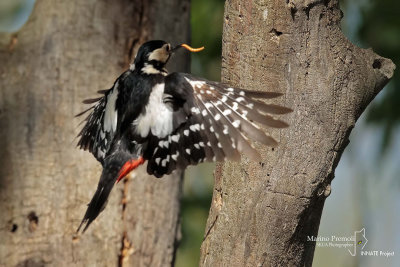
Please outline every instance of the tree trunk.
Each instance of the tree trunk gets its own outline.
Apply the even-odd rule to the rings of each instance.
[[[75,147],[80,120],[73,116],[83,110],[82,100],[95,95],[97,90],[110,88],[115,79],[127,68],[139,45],[150,38],[164,39],[174,43],[187,42],[189,38],[189,0],[119,1],[65,1],[37,0],[33,13],[25,26],[17,34],[0,36],[0,130],[0,266],[121,266],[125,263],[136,266],[169,266],[173,264],[179,228],[179,199],[181,192],[181,173],[158,180],[145,174],[144,167],[135,173],[137,178],[117,185],[112,193],[107,207],[85,234],[79,238],[73,235],[96,188],[100,173],[100,165],[88,152],[80,151]],[[187,71],[189,66],[188,55],[179,54],[170,65],[170,70]]]
[[[349,140],[349,135],[356,121],[367,106],[393,75],[394,65],[390,60],[378,56],[370,49],[360,49],[349,42],[340,31],[341,12],[338,6],[338,0],[326,0],[248,1],[232,0],[226,2],[224,20],[222,77],[224,82],[242,88],[281,92],[286,95],[277,102],[295,110],[286,118],[291,128],[273,131],[273,136],[280,141],[280,146],[275,149],[260,147],[263,159],[260,163],[244,159],[241,164],[228,162],[216,167],[213,199],[201,252],[200,266],[311,266],[316,243],[307,241],[307,236],[316,236],[325,199],[330,193],[330,184],[340,157]]]

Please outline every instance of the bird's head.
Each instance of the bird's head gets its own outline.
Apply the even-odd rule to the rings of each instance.
[[[164,41],[160,40],[153,40],[145,43],[140,47],[137,54],[133,64],[131,68],[136,69],[143,73],[148,74],[158,74],[163,72],[166,73],[165,66],[171,56],[176,50],[180,48],[184,48],[192,52],[196,52],[200,51],[204,49],[204,47],[198,48],[192,48],[186,44],[181,44],[173,48],[170,44]]]

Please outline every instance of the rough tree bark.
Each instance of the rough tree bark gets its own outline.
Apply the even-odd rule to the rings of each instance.
[[[67,1],[37,0],[33,13],[25,26],[17,34],[1,36],[0,41],[0,192],[0,266],[121,266],[125,263],[136,266],[169,266],[174,261],[177,237],[179,232],[179,199],[182,179],[180,173],[160,180],[145,175],[143,169],[136,173],[137,178],[116,186],[106,209],[82,237],[74,237],[74,233],[96,188],[100,172],[100,166],[88,152],[79,151],[75,146],[80,120],[73,116],[84,109],[81,100],[95,95],[96,90],[109,88],[121,72],[126,69],[139,45],[148,39],[159,38],[175,43],[189,41],[189,0],[119,1],[106,0],[102,1]],[[172,70],[187,71],[189,66],[188,55],[181,54],[169,65]]]
[[[330,193],[330,184],[340,157],[349,140],[349,135],[356,121],[367,106],[393,75],[395,65],[389,60],[378,56],[370,49],[360,49],[349,42],[340,30],[341,13],[337,0],[288,0],[284,1],[232,0],[226,2],[224,20],[222,77],[225,82],[243,88],[283,92],[286,96],[278,103],[294,108],[294,112],[287,116],[291,128],[273,131],[273,136],[280,141],[280,146],[275,149],[260,147],[263,159],[260,163],[243,160],[241,164],[227,163],[217,166],[212,205],[201,250],[200,266],[311,266],[316,243],[307,242],[307,236],[316,236],[325,199]]]

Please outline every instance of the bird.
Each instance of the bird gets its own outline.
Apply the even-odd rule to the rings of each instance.
[[[170,43],[160,40],[151,40],[141,45],[131,66],[117,78],[110,89],[98,91],[100,97],[83,100],[84,104],[92,104],[89,108],[77,115],[89,114],[83,121],[84,125],[78,135],[78,147],[93,154],[103,167],[96,191],[77,230],[78,234],[84,224],[83,233],[105,208],[107,200],[114,185],[139,166],[147,162],[147,173],[159,178],[176,170],[183,170],[190,165],[196,165],[202,162],[211,162],[228,160],[239,161],[242,153],[254,161],[261,161],[260,155],[254,147],[253,141],[273,147],[277,146],[277,141],[267,132],[267,128],[286,128],[288,124],[274,116],[289,113],[292,109],[264,101],[283,95],[277,92],[256,91],[233,87],[227,84],[199,78],[187,73],[176,72],[168,73],[165,65],[176,51],[183,48],[191,52],[201,52],[205,47],[193,48],[185,43],[172,47]]]

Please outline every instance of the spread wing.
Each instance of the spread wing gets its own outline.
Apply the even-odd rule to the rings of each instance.
[[[273,117],[273,115],[290,113],[291,109],[277,105],[265,103],[255,99],[268,99],[278,97],[281,93],[251,91],[235,88],[219,83],[197,78],[187,74],[179,73],[172,73],[165,78],[165,87],[164,92],[168,97],[164,101],[169,102],[173,108],[174,129],[172,133],[163,138],[151,137],[147,148],[144,154],[145,158],[149,160],[147,169],[148,173],[160,177],[171,172],[176,169],[184,169],[189,165],[193,165],[205,161],[239,160],[242,153],[254,160],[259,160],[260,156],[256,149],[252,146],[251,141],[256,141],[269,146],[276,146],[277,142],[261,127],[283,128],[288,126],[288,124]]]
[[[111,89],[98,91],[104,96],[97,98],[84,100],[83,103],[88,104],[94,104],[93,106],[77,115],[77,117],[91,111],[84,121],[85,122],[84,126],[78,135],[79,139],[78,143],[78,147],[84,150],[87,150],[92,153],[97,160],[103,164],[104,163],[104,159],[108,150],[116,130],[117,125],[118,113],[115,106],[118,93],[118,80]]]

